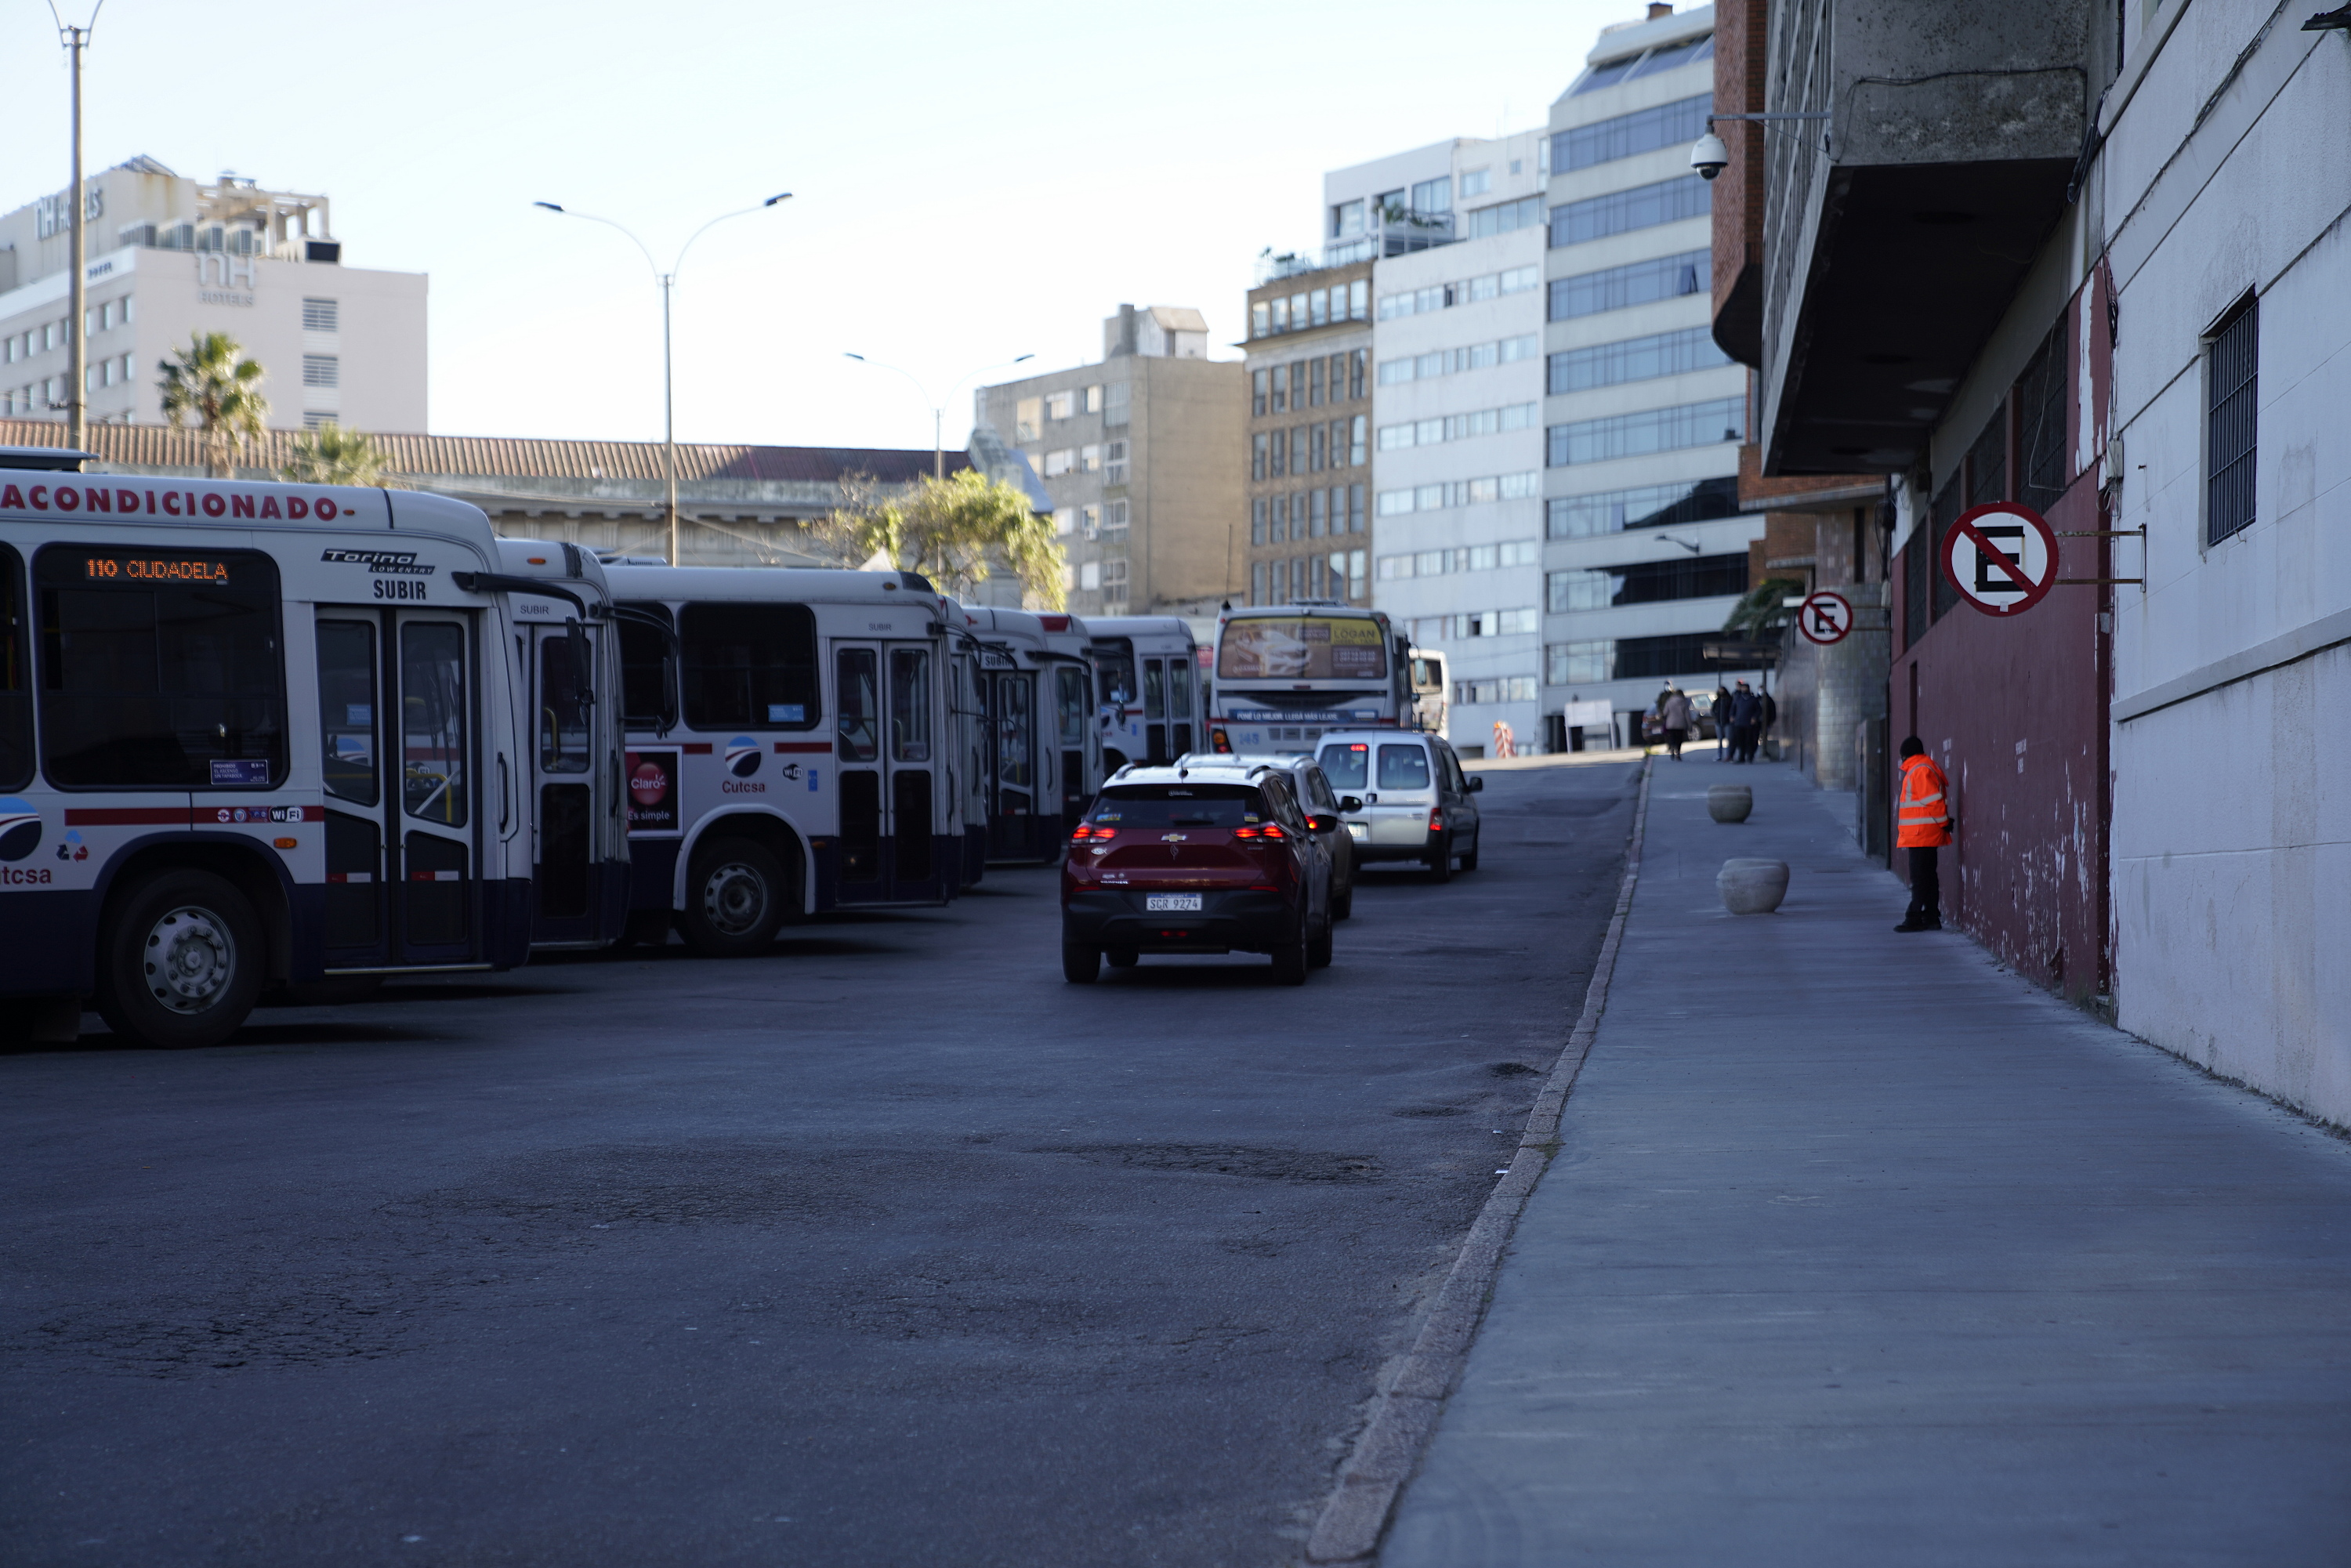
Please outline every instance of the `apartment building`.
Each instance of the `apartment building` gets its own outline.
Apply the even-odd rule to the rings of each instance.
[[[1445,652],[1452,686],[1449,733],[1468,755],[1483,754],[1505,725],[1522,749],[1538,749],[1543,742],[1541,703],[1543,191],[1547,135],[1532,131],[1498,139],[1457,139],[1333,172],[1325,177],[1326,230],[1332,256],[1374,250],[1372,476],[1374,528],[1373,598],[1419,646]]]
[[[1750,548],[1764,533],[1761,515],[1742,513],[1736,474],[1747,424],[1748,371],[1724,353],[1711,332],[1710,190],[1687,164],[1689,146],[1703,131],[1714,89],[1714,9],[1649,5],[1647,18],[1604,28],[1581,74],[1552,108],[1546,231],[1542,705],[1553,716],[1569,701],[1605,699],[1620,716],[1648,710],[1667,681],[1694,693],[1763,672],[1709,663],[1705,645],[1723,643],[1722,624],[1750,584]]]
[[[199,332],[225,332],[266,369],[270,427],[297,431],[331,421],[371,431],[422,432],[427,423],[425,276],[344,267],[326,196],[264,190],[254,181],[225,174],[213,183],[182,176],[142,156],[85,179],[87,398],[91,423],[162,423],[158,362]],[[0,216],[0,417],[64,421],[69,368],[70,195],[61,193]]]
[[[1319,598],[1362,604],[1370,601],[1371,545],[1372,264],[1368,259],[1324,267],[1301,256],[1266,256],[1260,281],[1248,297],[1250,326],[1245,364],[1248,381],[1246,601],[1257,605]]]
[[[1244,507],[1238,455],[1243,450],[1244,370],[1238,362],[1207,359],[1208,327],[1201,312],[1189,308],[1123,306],[1104,322],[1101,361],[984,388],[975,393],[975,423],[998,442],[1022,454],[1043,486],[1066,553],[1070,608],[1081,614],[1170,613],[1210,616],[1243,582],[1238,520]]]

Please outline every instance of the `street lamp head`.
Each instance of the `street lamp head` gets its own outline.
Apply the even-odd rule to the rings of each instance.
[[[762,204],[763,207],[771,207],[792,198],[792,193],[785,192],[767,199]]]
[[[866,357],[856,353],[844,351],[842,356],[863,363]]]
[[[1036,357],[1034,353],[1026,353],[1017,357],[1009,362],[1016,363],[1024,362]]]
[[[559,214],[564,213],[565,209],[559,204],[545,201],[536,201],[531,204]]]

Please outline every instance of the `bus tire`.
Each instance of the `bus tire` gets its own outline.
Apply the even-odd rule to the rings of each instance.
[[[748,839],[718,839],[698,848],[691,863],[681,924],[688,942],[706,956],[746,956],[764,952],[771,946],[786,915],[790,885],[780,863],[769,851]]]
[[[100,934],[97,1009],[118,1037],[156,1049],[193,1049],[216,1045],[243,1025],[259,996],[266,956],[262,925],[247,898],[227,881],[209,872],[176,869],[138,883],[120,898]]]
[[[1092,985],[1098,979],[1102,954],[1099,948],[1065,942],[1061,950],[1064,978],[1068,983]]]

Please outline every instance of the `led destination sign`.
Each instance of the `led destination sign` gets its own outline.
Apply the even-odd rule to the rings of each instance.
[[[225,586],[231,582],[230,566],[226,560],[196,557],[175,558],[122,555],[85,557],[84,581],[104,581],[201,583]]]

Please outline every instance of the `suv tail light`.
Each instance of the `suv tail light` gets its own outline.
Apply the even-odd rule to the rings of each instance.
[[[1092,840],[1102,841],[1114,838],[1116,829],[1084,823],[1081,823],[1071,833],[1072,842]]]
[[[1288,836],[1278,823],[1268,822],[1260,826],[1243,826],[1234,830],[1233,837],[1238,840],[1255,840],[1259,839],[1280,840]]]

